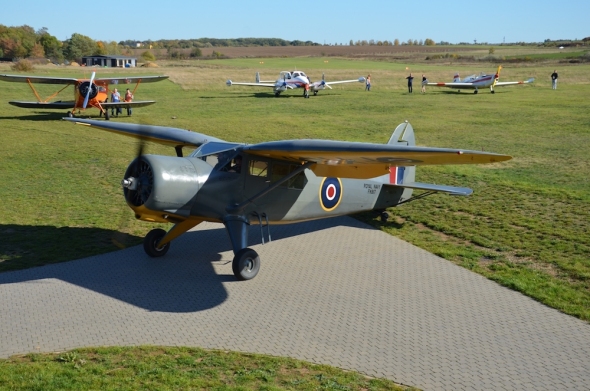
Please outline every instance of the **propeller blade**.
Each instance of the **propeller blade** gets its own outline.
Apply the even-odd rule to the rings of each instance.
[[[93,81],[95,77],[95,72],[93,72],[91,76],[91,77],[87,92],[83,105],[83,108],[86,109],[88,102],[90,93],[92,89]]]

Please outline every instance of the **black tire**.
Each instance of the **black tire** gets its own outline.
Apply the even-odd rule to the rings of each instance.
[[[108,110],[105,110],[105,120],[110,120],[110,116],[109,115]]]
[[[314,96],[317,96],[318,92],[319,91],[315,91],[313,92]]]
[[[232,269],[235,276],[239,281],[249,280],[254,278],[258,274],[260,267],[260,258],[257,253],[253,250],[249,248],[245,248],[237,252],[234,258],[232,264]]]
[[[67,114],[67,115],[69,118],[73,118],[74,116],[73,112],[72,111],[68,111]]]
[[[475,89],[474,94],[478,94],[478,90],[476,90]]]
[[[493,90],[490,92],[493,94],[496,92]]]
[[[150,257],[160,257],[165,255],[168,251],[170,247],[170,242],[166,243],[163,247],[159,248],[156,247],[156,244],[166,235],[166,231],[162,229],[153,229],[145,236],[143,244],[144,250]]]
[[[387,222],[389,217],[389,213],[386,211],[382,211],[380,214],[380,218],[382,222]]]

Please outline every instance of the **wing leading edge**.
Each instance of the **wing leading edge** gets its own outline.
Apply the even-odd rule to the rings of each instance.
[[[499,162],[509,160],[511,156],[485,152],[468,150],[394,145],[388,144],[354,143],[340,141],[320,140],[292,140],[284,141],[269,142],[243,147],[244,152],[254,155],[296,162],[315,162],[311,169],[317,176],[362,179],[374,178],[388,173],[391,166],[398,166],[441,165],[460,164],[482,164]]]

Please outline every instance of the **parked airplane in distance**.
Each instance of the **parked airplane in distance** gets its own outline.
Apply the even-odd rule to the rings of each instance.
[[[474,94],[477,94],[479,88],[483,88],[490,87],[490,92],[495,94],[494,87],[499,86],[504,86],[522,84],[528,84],[533,82],[535,78],[531,78],[525,81],[503,82],[499,82],[499,77],[502,66],[499,66],[495,74],[494,75],[490,75],[483,73],[479,75],[471,75],[462,80],[460,79],[459,74],[455,74],[453,82],[426,83],[426,86],[456,88],[459,93],[461,89],[474,89]]]
[[[326,89],[332,89],[331,85],[337,84],[358,82],[362,83],[365,82],[365,77],[359,77],[358,79],[327,82],[326,83],[324,75],[322,75],[322,80],[317,82],[312,83],[309,77],[302,71],[282,71],[276,81],[261,81],[260,78],[259,72],[256,73],[256,79],[255,83],[241,82],[234,82],[231,80],[227,80],[226,84],[229,86],[236,85],[273,88],[273,92],[277,97],[284,91],[290,89],[303,88],[304,92],[303,94],[304,98],[309,98],[309,90],[313,91],[314,96],[317,95],[318,91]]]

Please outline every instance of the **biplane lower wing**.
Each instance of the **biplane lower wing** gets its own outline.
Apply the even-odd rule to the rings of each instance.
[[[71,109],[75,108],[76,102],[74,101],[66,101],[44,102],[40,102],[10,101],[9,104],[18,107],[22,108],[37,109]],[[131,108],[148,106],[157,102],[155,101],[136,101],[132,102],[105,102],[100,104],[104,109],[111,108],[126,108],[131,107]]]
[[[74,109],[76,101],[66,101],[44,102],[36,102],[14,101],[7,102],[14,106],[22,108],[39,109]]]
[[[101,103],[101,106],[106,109],[107,108],[112,108],[143,107],[148,106],[153,104],[157,102],[155,101],[135,101],[131,102],[107,102]]]

